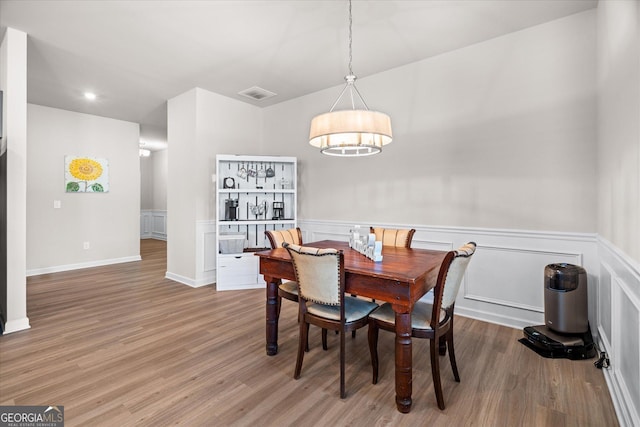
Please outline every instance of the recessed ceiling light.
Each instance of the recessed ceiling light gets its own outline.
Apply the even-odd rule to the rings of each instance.
[[[84,95],[85,98],[89,100],[95,100],[96,98],[96,94],[91,92],[85,92]]]

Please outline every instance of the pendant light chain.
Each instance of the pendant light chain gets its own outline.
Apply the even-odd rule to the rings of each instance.
[[[349,42],[348,46],[349,52],[349,75],[353,75],[352,66],[352,4],[351,0],[349,0]]]

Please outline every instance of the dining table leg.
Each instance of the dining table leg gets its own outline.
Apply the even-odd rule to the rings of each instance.
[[[410,412],[412,401],[412,350],[411,327],[411,313],[407,312],[395,311],[396,338],[395,339],[395,371],[396,399],[397,409],[404,414]]]
[[[278,351],[278,302],[277,293],[280,280],[274,277],[264,276],[267,285],[266,286],[266,351],[268,356],[276,355]]]

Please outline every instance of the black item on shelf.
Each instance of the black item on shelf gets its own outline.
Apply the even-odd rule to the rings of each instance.
[[[226,199],[225,202],[225,220],[228,221],[233,221],[237,220],[238,204],[238,200],[230,199]]]
[[[275,201],[277,202],[273,202],[273,215],[272,219],[275,220],[280,220],[284,219],[284,202],[279,202]]]

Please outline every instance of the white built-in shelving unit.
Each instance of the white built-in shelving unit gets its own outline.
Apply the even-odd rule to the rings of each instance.
[[[217,250],[216,269],[217,274],[216,289],[221,290],[250,289],[264,286],[264,281],[259,273],[259,258],[253,254],[256,250],[269,248],[269,242],[264,234],[265,230],[284,229],[297,227],[297,162],[295,157],[230,155],[216,155],[216,246]],[[224,238],[228,233],[242,233],[242,237],[236,235],[232,242]],[[232,253],[221,249],[236,246]]]

